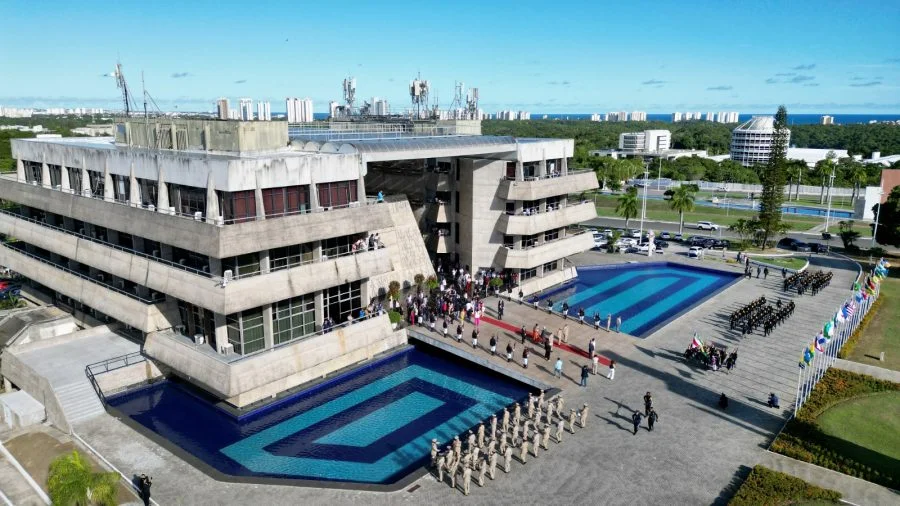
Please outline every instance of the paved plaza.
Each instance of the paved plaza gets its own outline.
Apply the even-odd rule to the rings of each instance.
[[[751,467],[764,459],[766,447],[787,418],[795,393],[800,352],[845,298],[857,273],[855,265],[838,259],[813,256],[812,268],[832,269],[835,277],[830,286],[815,296],[780,293],[781,274],[740,281],[644,339],[593,328],[570,321],[569,345],[586,351],[589,339],[596,336],[600,355],[618,362],[615,381],[606,380],[606,366],[582,388],[578,385],[579,367],[589,361],[579,354],[554,349],[552,361],[543,360],[543,350],[535,350],[528,371],[520,367],[521,343],[517,346],[516,360],[508,365],[502,357],[491,358],[484,348],[494,330],[501,336],[499,350],[505,349],[506,340],[519,338],[504,330],[482,322],[481,347],[473,351],[468,341],[444,340],[460,349],[563,390],[568,408],[589,404],[591,413],[588,424],[524,465],[515,461],[511,474],[502,473],[482,489],[473,482],[471,496],[465,497],[429,475],[400,492],[382,493],[217,482],[108,415],[99,416],[76,425],[75,430],[125,473],[148,473],[154,477],[154,497],[162,504],[285,504],[305,501],[342,504],[364,501],[370,504],[423,503],[521,504],[594,502],[605,504],[711,504],[723,502],[731,494],[727,487],[739,484]],[[730,312],[762,295],[795,300],[796,313],[767,337],[755,334],[743,337],[727,328]],[[739,358],[735,370],[711,372],[684,361],[681,356],[696,331],[708,342],[738,349]],[[504,321],[530,329],[536,323],[554,331],[562,325],[561,317],[523,305],[507,303]],[[650,390],[660,419],[653,432],[646,431],[646,420],[638,434],[632,436],[631,411],[643,407],[642,396]],[[588,252],[571,259],[581,265],[628,261],[647,261],[646,257]],[[556,356],[563,355],[565,378],[555,380],[551,373]],[[768,392],[777,392],[783,408],[776,411],[765,406]],[[737,265],[705,259],[703,265],[741,271]],[[732,400],[727,412],[717,408],[717,399],[722,391]],[[697,263],[672,253],[662,260]],[[486,302],[492,316],[496,299]]]

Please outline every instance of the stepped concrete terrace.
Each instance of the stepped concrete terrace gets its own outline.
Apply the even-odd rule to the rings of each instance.
[[[459,345],[452,339],[434,337],[457,349],[563,390],[567,407],[591,406],[588,427],[569,434],[524,466],[516,461],[510,474],[502,473],[482,489],[474,483],[467,504],[516,504],[601,502],[605,504],[724,504],[753,465],[764,461],[768,444],[786,421],[794,398],[799,352],[847,295],[857,271],[854,264],[829,257],[813,257],[813,268],[833,269],[836,279],[816,297],[789,295],[799,305],[794,315],[770,336],[752,335],[742,337],[728,330],[728,313],[762,294],[770,298],[780,295],[780,278],[742,280],[644,339],[570,323],[569,345],[574,351],[553,350],[564,358],[564,379],[551,377],[552,362],[545,362],[537,349],[527,370],[520,367],[521,342],[517,347],[517,361],[507,364],[503,357],[491,357],[485,349],[491,333],[498,332],[503,350],[507,339],[518,339],[511,330],[484,321],[478,350],[473,350],[467,338]],[[179,504],[228,504],[245,501],[279,504],[302,501],[383,504],[405,501],[442,504],[460,500],[459,493],[428,475],[403,491],[388,493],[219,483],[107,415],[80,422],[77,431],[125,472],[148,472],[154,476],[154,497],[161,502]],[[708,371],[684,362],[681,355],[696,330],[708,341],[739,348],[738,366],[732,371]],[[577,369],[588,360],[582,353],[592,335],[597,337],[599,354],[618,363],[614,382],[607,380],[605,367],[582,388],[577,385]],[[509,301],[504,318],[514,328],[538,324],[554,330],[564,324],[561,317]],[[631,410],[642,408],[642,396],[651,390],[660,419],[654,432],[647,432],[645,421],[637,435],[632,435]],[[580,265],[628,261],[647,261],[646,257],[588,252],[572,257]],[[781,395],[782,410],[766,408],[766,396],[773,390]],[[724,391],[732,401],[727,411],[720,410],[715,403]],[[651,260],[690,261],[672,253]],[[708,258],[702,265],[739,269]],[[487,301],[489,317],[494,316],[497,298]]]

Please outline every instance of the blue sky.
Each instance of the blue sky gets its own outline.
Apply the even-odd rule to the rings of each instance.
[[[216,97],[269,99],[274,111],[284,111],[284,96],[312,97],[317,112],[326,111],[328,100],[339,100],[343,77],[356,76],[358,98],[383,97],[396,109],[408,105],[407,85],[417,72],[430,81],[442,105],[449,105],[455,80],[480,88],[482,107],[489,112],[510,108],[546,113],[586,113],[612,111],[734,110],[767,113],[783,102],[794,112],[900,113],[900,1],[723,1],[719,0],[546,2],[481,0],[365,2],[187,1],[0,1],[4,37],[0,47],[0,105],[117,107],[119,94],[112,79],[105,76],[120,58],[130,85],[139,92],[142,70],[148,89],[163,109],[212,110]]]

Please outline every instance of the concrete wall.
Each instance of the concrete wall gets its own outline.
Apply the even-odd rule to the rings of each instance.
[[[342,327],[326,334],[313,337],[241,359],[230,364],[216,357],[203,353],[198,348],[160,334],[148,336],[144,349],[147,355],[165,364],[178,374],[202,385],[235,406],[241,407],[275,395],[283,391],[364,360],[395,347],[406,344],[406,333],[392,331],[386,314],[346,327]]]
[[[545,231],[563,227],[596,218],[596,209],[593,202],[569,204],[560,210],[545,212],[536,215],[526,216],[522,215],[512,216],[503,213],[499,218],[497,227],[500,232],[509,235],[531,235]]]
[[[46,412],[46,416],[48,421],[64,432],[69,433],[71,429],[59,401],[48,380],[22,361],[10,348],[3,352],[0,362],[0,374],[18,387],[26,392],[43,405]]]
[[[496,191],[497,183],[505,174],[506,162],[480,159],[459,159],[460,179],[458,183],[460,198],[460,212],[456,214],[456,219],[460,224],[460,233],[459,244],[455,245],[462,264],[470,266],[473,271],[492,266],[498,249],[502,247],[503,237],[497,229],[498,220],[506,213],[506,201],[498,196]]]
[[[416,274],[422,274],[427,278],[435,273],[428,252],[422,239],[422,235],[414,218],[409,202],[404,200],[397,202],[389,202],[377,205],[386,208],[391,218],[390,227],[376,230],[390,255],[391,271],[386,273],[370,277],[368,284],[368,291],[369,297],[375,297],[387,292],[387,288],[390,282],[396,280],[403,285],[412,284]],[[365,299],[363,303],[369,302]]]
[[[546,275],[528,280],[520,285],[522,292],[526,295],[542,291],[569,280],[577,277],[577,273],[575,267],[568,267],[564,269],[556,271]]]
[[[163,373],[157,365],[151,360],[146,360],[111,371],[95,375],[95,380],[100,388],[104,395],[110,395],[123,390],[131,386],[143,383],[163,377]]]
[[[571,158],[574,154],[574,139],[547,139],[533,140],[529,139],[528,142],[521,142],[517,143],[517,153],[516,160],[523,162],[529,162],[554,159]]]
[[[498,197],[507,200],[535,200],[560,195],[574,194],[599,188],[596,176],[592,171],[572,174],[565,177],[545,179],[534,181],[501,181],[498,190]]]
[[[520,250],[513,250],[505,248],[500,248],[497,255],[497,265],[504,268],[531,268],[539,266],[545,263],[588,250],[593,247],[593,238],[590,233],[579,234],[549,242],[539,246]]]

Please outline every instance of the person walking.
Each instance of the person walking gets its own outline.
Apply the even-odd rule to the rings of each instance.
[[[496,347],[497,343],[496,334],[492,334],[491,338],[489,342],[491,355],[494,356],[496,353]]]
[[[562,374],[563,362],[561,358],[562,357],[558,357],[554,367],[554,374],[557,378],[561,378]]]
[[[768,278],[767,277],[769,273],[768,267],[765,267],[763,271],[763,278],[764,280]]]
[[[505,311],[505,306],[504,302],[501,298],[498,302],[498,319],[501,320],[503,319],[504,309]]]
[[[785,267],[783,267],[782,270],[782,275],[783,279],[786,279],[787,275],[787,272]]]
[[[622,319],[621,316],[617,316],[616,319],[616,332],[619,333],[621,332]]]
[[[633,435],[636,435],[642,420],[642,416],[640,412],[636,410],[635,410],[632,416],[632,420],[634,429],[633,431]]]
[[[456,331],[457,337],[457,342],[461,342],[463,334],[463,328],[461,322],[457,327]]]
[[[524,323],[521,327],[519,334],[520,334],[522,344],[524,344],[526,339],[527,333]]]
[[[610,312],[607,317],[606,328],[607,332],[610,332],[611,330],[612,316]]]
[[[609,369],[609,371],[607,377],[610,381],[614,380],[615,372],[615,360],[610,360]]]
[[[652,431],[655,423],[658,419],[658,415],[656,411],[655,410],[651,408],[649,413],[647,417],[648,421],[648,431]]]
[[[479,331],[478,328],[474,328],[472,332],[472,345],[474,349],[478,349],[478,335]]]
[[[759,279],[761,275],[762,270],[760,266],[758,265],[757,264],[756,273],[756,278]]]
[[[508,341],[508,343],[506,349],[506,356],[507,362],[510,362],[513,356],[514,348],[513,344],[512,343]]]
[[[582,366],[581,373],[581,382],[580,386],[585,387],[587,386],[587,383],[589,375],[589,369],[587,365],[586,364]]]
[[[545,359],[547,361],[549,361],[551,356],[552,350],[551,339],[552,341],[552,336],[548,336],[544,343]]]
[[[596,349],[596,339],[592,338],[588,346],[588,353],[590,357],[593,357]]]
[[[569,334],[569,327],[567,323],[563,326],[562,335],[562,341],[563,343],[567,343]]]
[[[523,362],[523,368],[528,368],[528,364],[529,350],[527,346],[523,348],[522,358]]]
[[[643,398],[645,407],[645,416],[649,416],[650,412],[652,409],[652,397],[650,392],[648,391]]]

